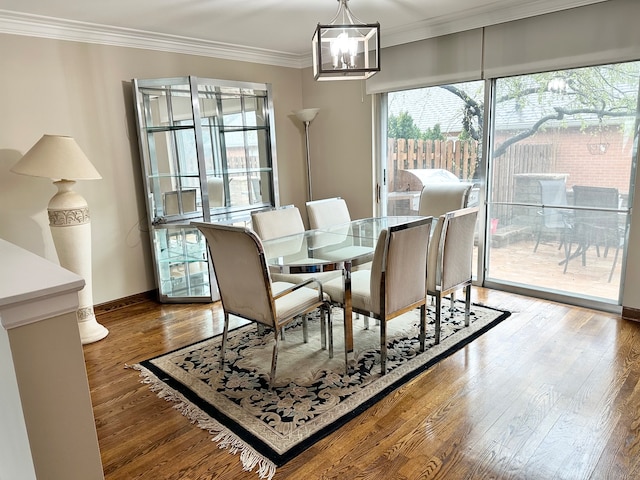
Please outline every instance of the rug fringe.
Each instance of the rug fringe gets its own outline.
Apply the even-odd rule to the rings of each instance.
[[[176,403],[173,408],[177,410],[200,428],[213,435],[212,441],[217,443],[219,448],[228,450],[232,454],[240,454],[240,460],[245,471],[252,471],[257,467],[256,472],[261,479],[272,480],[276,472],[276,465],[272,462],[257,452],[228,429],[205,413],[186,399],[183,395],[169,387],[161,381],[151,372],[143,366],[138,364],[131,366],[126,364],[124,368],[131,368],[140,371],[141,383],[149,385],[150,390],[157,394],[159,398]]]

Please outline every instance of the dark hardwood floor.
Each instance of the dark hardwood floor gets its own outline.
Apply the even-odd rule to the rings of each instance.
[[[640,479],[640,323],[623,320],[616,315],[474,287],[474,301],[512,311],[512,316],[478,339],[389,396],[339,430],[277,470],[275,479],[572,479]],[[83,347],[106,480],[151,479],[155,480],[258,479],[256,472],[243,472],[239,457],[217,447],[209,433],[199,429],[139,381],[138,372],[124,367],[221,332],[221,312],[219,304],[162,305],[148,300],[100,313],[97,319],[111,331],[107,339]]]

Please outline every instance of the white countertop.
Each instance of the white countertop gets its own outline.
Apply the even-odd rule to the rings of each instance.
[[[85,283],[84,279],[78,275],[65,269],[60,266],[6,241],[0,238],[0,324],[6,329],[16,327],[75,310],[78,304],[77,292],[83,288]]]

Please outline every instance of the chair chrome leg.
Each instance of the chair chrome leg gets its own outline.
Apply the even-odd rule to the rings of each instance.
[[[439,292],[436,296],[435,319],[435,344],[440,344],[441,328],[441,315],[442,301],[442,297]]]
[[[334,354],[333,332],[333,328],[331,314],[331,307],[329,304],[327,307],[327,320],[328,324],[329,346],[329,358],[332,359]]]
[[[305,314],[302,315],[303,331],[303,339],[304,343],[308,343],[308,328],[307,315]]]
[[[224,314],[224,323],[222,340],[220,356],[220,367],[222,368],[224,364],[224,360],[225,356],[227,341],[229,325],[229,315],[226,311]]]
[[[471,294],[471,285],[467,285],[465,288],[465,325],[467,328],[470,324],[470,316]]]
[[[426,328],[426,308],[423,304],[420,308],[420,333],[419,337],[420,343],[420,351],[425,352]]]
[[[327,308],[323,307],[320,310],[321,314],[320,321],[321,346],[323,350],[327,349],[327,334],[326,313],[326,309]]]
[[[272,357],[272,361],[270,373],[269,384],[269,389],[271,390],[275,381],[276,372],[276,368],[278,352],[278,335],[276,332],[275,337],[275,341],[273,349]]]
[[[452,292],[450,296],[450,318],[454,319],[455,309],[455,292]]]
[[[387,347],[386,328],[386,321],[382,320],[380,323],[380,352],[381,370],[382,376],[386,374]]]

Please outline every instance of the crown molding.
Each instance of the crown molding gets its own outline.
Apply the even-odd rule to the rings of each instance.
[[[525,0],[517,4],[512,1],[505,0],[495,3],[490,11],[484,8],[471,9],[458,14],[438,17],[392,29],[384,30],[381,36],[381,44],[383,48],[450,34],[546,14],[603,2],[608,0],[535,0],[529,1]]]
[[[106,45],[153,50],[193,55],[295,68],[304,68],[307,56],[251,47],[242,46],[220,42],[209,41],[186,37],[163,34],[139,30],[88,23],[3,10],[0,10],[0,33]]]
[[[22,13],[0,9],[0,33],[107,45],[169,52],[294,68],[303,68],[310,67],[312,63],[311,52],[303,54],[296,54],[199,39],[103,25]],[[602,2],[608,0],[523,0],[516,4],[511,0],[503,0],[492,5],[492,9],[481,8],[473,9],[455,15],[439,17],[392,29],[384,29],[381,36],[381,47],[388,47],[487,26]]]

